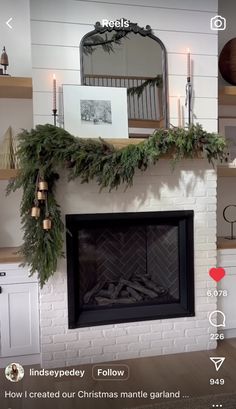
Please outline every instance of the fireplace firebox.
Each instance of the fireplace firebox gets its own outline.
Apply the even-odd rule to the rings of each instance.
[[[194,271],[193,248],[193,211],[187,211],[139,212],[135,213],[89,214],[66,215],[66,224],[68,295],[69,328],[83,327],[114,323],[194,316]]]

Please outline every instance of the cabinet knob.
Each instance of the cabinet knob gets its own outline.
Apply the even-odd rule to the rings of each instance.
[[[6,276],[6,272],[0,272],[0,277]]]

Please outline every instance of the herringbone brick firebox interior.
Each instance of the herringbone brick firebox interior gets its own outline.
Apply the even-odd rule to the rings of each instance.
[[[194,314],[194,273],[193,250],[193,211],[180,211],[178,212],[118,213],[94,215],[70,215],[66,216],[68,233],[67,238],[68,281],[69,327],[84,326],[109,323],[135,321],[185,316],[190,316]]]

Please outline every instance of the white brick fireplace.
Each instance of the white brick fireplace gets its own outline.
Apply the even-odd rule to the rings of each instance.
[[[100,326],[68,330],[66,259],[60,262],[57,273],[45,286],[41,291],[40,304],[42,363],[43,367],[55,367],[97,362],[101,362],[201,350],[212,349],[216,348],[216,343],[210,340],[210,333],[216,332],[214,328],[210,326],[208,318],[210,312],[217,309],[215,299],[207,297],[207,288],[213,288],[215,285],[208,275],[209,268],[216,265],[216,171],[202,158],[192,160],[183,160],[172,173],[169,160],[161,160],[157,165],[150,168],[145,172],[137,172],[134,181],[133,187],[125,191],[123,186],[117,191],[110,193],[106,191],[100,192],[95,182],[87,185],[80,185],[79,180],[67,183],[66,176],[62,175],[58,185],[58,193],[57,198],[62,210],[62,214],[91,213],[142,212],[176,210],[194,210],[194,253],[195,275],[195,308],[196,316],[190,317]]]

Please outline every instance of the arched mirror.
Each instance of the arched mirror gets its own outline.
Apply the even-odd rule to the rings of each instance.
[[[128,20],[122,19],[112,23],[114,27],[101,25],[98,21],[95,25],[95,30],[85,35],[81,42],[81,84],[91,86],[118,87],[123,87],[127,88],[128,121],[129,125],[129,135],[134,137],[148,135],[156,128],[168,128],[167,89],[167,70],[166,51],[164,45],[152,32],[150,25],[143,29],[134,23],[130,23]]]

